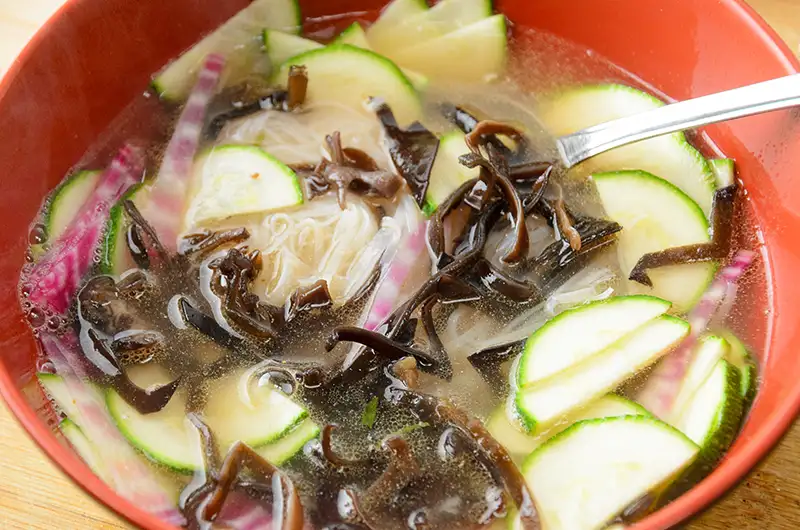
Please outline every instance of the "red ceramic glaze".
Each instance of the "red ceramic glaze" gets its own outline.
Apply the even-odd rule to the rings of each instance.
[[[130,100],[144,92],[151,73],[246,4],[247,0],[72,0],[40,31],[0,83],[0,210],[4,224],[0,233],[0,304],[0,391],[23,426],[52,459],[88,492],[133,522],[151,530],[171,528],[120,497],[94,476],[53,431],[54,418],[35,380],[35,345],[16,300],[17,276],[23,261],[29,224],[44,197]],[[796,353],[800,338],[800,282],[794,276],[800,269],[800,127],[794,113],[788,111],[749,118],[709,128],[709,136],[728,155],[736,158],[751,207],[761,227],[762,254],[767,296],[757,296],[766,313],[746,318],[760,343],[763,384],[746,426],[732,450],[712,475],[680,499],[635,526],[636,530],[662,530],[696,513],[736,483],[772,447],[794,419],[800,405],[800,357]],[[774,32],[741,0],[535,0],[498,0],[498,7],[519,27],[542,29],[596,50],[670,97],[683,99],[797,72],[800,65]],[[301,2],[305,16],[316,17],[351,11],[375,12],[385,0],[305,0]]]

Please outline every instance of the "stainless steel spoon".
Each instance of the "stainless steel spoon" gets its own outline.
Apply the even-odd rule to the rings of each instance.
[[[615,148],[642,140],[700,126],[800,105],[800,73],[789,76],[668,105],[649,111],[596,125],[556,139],[557,147],[563,163],[569,168],[592,157]]]

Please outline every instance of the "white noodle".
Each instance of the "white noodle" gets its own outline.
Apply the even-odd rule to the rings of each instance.
[[[324,156],[324,138],[333,131],[340,131],[343,146],[361,149],[374,158],[381,167],[390,167],[390,162],[383,146],[381,126],[373,114],[335,103],[310,103],[301,113],[289,113],[274,111],[263,111],[230,123],[220,132],[219,143],[256,144],[286,164],[315,164]]]
[[[326,280],[331,294],[335,301],[342,302],[353,289],[352,285],[361,285],[372,271],[367,268],[353,269],[352,264],[361,262],[360,257],[365,252],[375,253],[368,245],[378,230],[378,224],[369,206],[357,197],[349,196],[346,208],[342,210],[334,197],[323,197],[315,199],[302,208],[292,211],[266,215],[260,224],[252,228],[248,246],[261,250],[263,257],[263,269],[257,280],[257,289],[266,301],[275,305],[282,305],[296,288],[310,285],[322,278]]]

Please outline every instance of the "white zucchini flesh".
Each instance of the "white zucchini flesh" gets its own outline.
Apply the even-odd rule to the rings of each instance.
[[[307,412],[276,389],[270,386],[259,387],[251,392],[252,406],[242,402],[239,393],[239,379],[243,374],[232,374],[212,383],[208,389],[209,398],[202,417],[215,435],[223,453],[235,442],[241,441],[257,449],[279,440],[294,429],[307,416]],[[201,467],[203,462],[200,438],[196,430],[185,416],[186,393],[180,388],[166,406],[159,412],[143,415],[130,406],[113,390],[109,390],[106,396],[106,403],[112,418],[129,443],[153,460],[179,472],[190,472]],[[144,388],[169,382],[169,376],[156,365],[141,365],[130,369],[129,374],[134,383]]]
[[[525,433],[515,420],[509,419],[509,414],[505,407],[498,408],[488,419],[486,426],[495,439],[503,445],[516,460],[526,457],[534,450],[551,438],[577,422],[589,419],[593,419],[633,415],[650,416],[649,412],[635,402],[614,394],[609,394],[598,399],[587,406],[568,416],[566,420],[552,426],[538,429],[532,434]]]
[[[748,348],[736,335],[729,331],[724,331],[723,335],[730,345],[730,348],[726,359],[740,371],[741,377],[741,388],[740,392],[744,400],[745,407],[749,407],[756,395],[758,383],[758,374],[757,363],[750,352]]]
[[[530,432],[539,425],[544,426],[551,424],[612,390],[641,370],[651,365],[675,347],[688,335],[690,326],[687,322],[665,314],[649,322],[624,337],[604,350],[565,371],[517,390],[515,400],[517,414],[522,425]]]
[[[366,32],[363,27],[359,22],[355,22],[341,33],[333,42],[335,44],[346,44],[373,51],[375,51],[367,39]],[[402,68],[400,69],[418,91],[423,91],[429,86],[429,80],[426,76],[408,69]]]
[[[716,187],[713,170],[701,153],[687,142],[684,133],[674,133],[618,148],[595,157],[580,166],[576,171],[583,175],[593,173],[620,170],[641,170],[655,174],[668,181],[683,191],[700,206],[706,216],[710,214],[714,191]],[[553,135],[562,136],[598,124],[664,106],[660,100],[646,93],[628,86],[613,84],[586,86],[565,90],[546,99],[539,108],[539,117]]]
[[[429,9],[426,0],[392,0],[389,4],[385,6],[377,20],[368,28],[367,33],[368,39],[376,40],[376,36],[384,32],[391,32],[396,27],[402,24],[405,20],[412,19],[417,16],[426,13]]]
[[[293,33],[299,32],[302,23],[298,0],[253,0],[253,2],[172,62],[156,75],[152,85],[162,98],[175,101],[185,100],[195,82],[197,73],[202,66],[207,55],[214,53],[223,55],[227,60],[222,77],[222,86],[232,86],[253,75],[268,75],[270,65],[263,61],[266,57],[262,52],[261,45],[262,31],[267,28]]]
[[[341,32],[333,42],[336,44],[347,44],[366,49],[373,49],[367,38],[366,32],[360,22],[355,22]]]
[[[302,187],[294,171],[257,146],[226,145],[213,148],[195,162],[193,187],[196,191],[186,214],[185,227],[189,229],[208,221],[218,220],[240,215],[263,213],[296,206],[304,202]]]
[[[370,98],[381,98],[389,104],[400,124],[405,126],[422,118],[422,105],[419,95],[412,84],[394,62],[372,51],[345,44],[333,44],[322,48],[309,51],[296,56],[285,62],[274,79],[274,84],[285,86],[288,76],[289,68],[294,65],[302,65],[306,67],[309,80],[307,96],[308,103],[328,102],[340,104],[359,111],[368,112],[366,104]]]
[[[38,373],[37,378],[49,397],[57,406],[64,415],[71,419],[71,421],[77,425],[81,424],[81,416],[77,405],[70,393],[65,382],[61,376],[55,374],[43,373]]]
[[[110,483],[102,461],[98,455],[93,445],[80,428],[79,426],[69,419],[64,419],[59,425],[59,429],[68,441],[75,451],[92,471],[95,474],[103,480]]]
[[[523,466],[523,472],[536,502],[543,528],[550,530],[598,530],[603,528],[628,505],[643,495],[670,482],[692,463],[699,453],[699,448],[676,429],[655,419],[641,416],[628,416],[579,422],[552,439],[532,454]]]
[[[495,81],[504,73],[508,55],[507,21],[504,15],[496,15],[430,40],[410,46],[388,56],[399,65],[429,77],[433,82],[438,79],[449,82],[474,83]]]
[[[388,21],[379,19],[368,31],[368,38],[371,44],[378,52],[391,57],[395,53],[414,45],[432,40],[492,16],[492,0],[442,0],[430,9],[419,10],[409,7],[407,16]],[[387,9],[387,14],[393,14]]]
[[[459,157],[469,153],[465,140],[465,134],[460,131],[453,131],[443,135],[440,139],[439,149],[430,175],[429,184],[426,194],[424,209],[429,215],[454,191],[463,183],[480,175],[480,168],[470,169],[460,164]]]
[[[730,346],[726,340],[718,336],[705,336],[695,347],[683,381],[674,402],[672,409],[674,415],[671,419],[682,415],[688,404],[710,376],[719,362],[727,356]],[[657,373],[661,367],[657,367],[655,371]]]
[[[273,65],[281,65],[293,58],[306,52],[326,47],[313,40],[274,30],[265,30],[263,37],[264,47]],[[339,35],[331,44],[336,45],[347,45],[374,52],[367,39],[362,26],[356,22]],[[428,78],[416,72],[406,69],[400,69],[417,90],[424,90],[429,84]]]
[[[691,198],[669,182],[652,174],[641,171],[619,171],[596,174],[592,177],[607,215],[623,227],[617,246],[621,270],[627,277],[643,255],[673,247],[710,242],[709,224],[704,214]],[[648,294],[672,301],[675,311],[686,312],[697,302],[712,280],[717,267],[715,262],[676,265],[647,270],[653,284],[652,288],[633,281],[626,281],[627,292]]]
[[[273,65],[277,68],[289,59],[297,55],[313,50],[323,48],[323,45],[313,40],[296,35],[275,30],[266,29],[263,33],[263,43],[264,49]]]
[[[517,372],[517,386],[524,386],[547,378],[581,362],[587,358],[608,347],[629,333],[670,310],[670,302],[655,297],[638,295],[617,297],[580,306],[566,311],[551,320],[530,336],[521,355]]]
[[[716,364],[708,377],[697,390],[681,412],[670,423],[695,442],[701,449],[705,463],[715,463],[729,447],[735,438],[741,422],[743,411],[743,401],[740,391],[740,375],[735,366],[721,358]]]

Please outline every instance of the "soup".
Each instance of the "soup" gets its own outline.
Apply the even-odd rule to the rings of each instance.
[[[291,0],[258,0],[154,75],[151,90],[130,107],[47,199],[32,226],[28,262],[20,280],[20,301],[41,344],[40,381],[62,419],[59,430],[95,473],[127,498],[176,525],[192,528],[501,528],[591,530],[633,523],[676,497],[710,472],[731,444],[757,391],[757,366],[735,318],[755,309],[736,297],[737,288],[753,279],[749,243],[755,230],[741,202],[734,161],[723,157],[706,137],[675,134],[616,149],[567,172],[558,163],[552,137],[661,105],[666,97],[592,52],[545,34],[516,30],[510,38],[506,19],[483,0],[444,0],[432,8],[413,0],[394,0],[378,16],[302,21]]]

